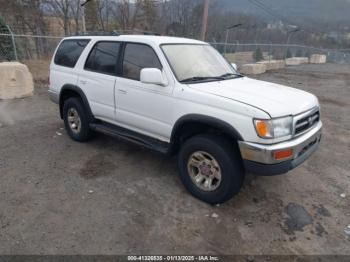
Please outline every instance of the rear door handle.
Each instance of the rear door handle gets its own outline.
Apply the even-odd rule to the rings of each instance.
[[[122,89],[118,89],[118,93],[123,94],[127,94],[127,91]]]

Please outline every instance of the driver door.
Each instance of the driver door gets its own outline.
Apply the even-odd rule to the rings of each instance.
[[[173,87],[169,84],[168,86],[163,86],[152,84],[145,84],[140,82],[140,71],[144,68],[157,68],[163,71],[163,67],[154,50],[149,45],[137,43],[124,43],[124,54],[122,64],[121,76],[117,78],[116,83],[115,102],[116,100],[116,120],[119,125],[164,141],[168,141],[171,133],[171,123],[170,119],[174,106],[174,100],[172,96]]]

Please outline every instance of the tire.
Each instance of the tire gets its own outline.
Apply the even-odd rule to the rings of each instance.
[[[244,178],[244,170],[239,150],[234,144],[234,141],[224,138],[208,134],[204,134],[193,137],[186,141],[181,147],[178,158],[178,162],[180,173],[180,177],[187,190],[195,197],[210,204],[216,204],[226,202],[239,192],[243,184]],[[210,164],[206,167],[202,165],[207,162]],[[215,174],[214,178],[210,180],[206,178],[213,176]],[[198,169],[198,161],[200,163]],[[220,177],[220,182],[218,178],[216,177]],[[204,160],[202,159],[204,155]],[[220,176],[218,171],[220,171]],[[212,182],[207,182],[207,180]]]
[[[71,138],[76,141],[80,142],[84,142],[89,140],[92,136],[92,131],[89,126],[89,119],[86,111],[80,98],[73,97],[68,99],[64,102],[63,111],[63,117],[66,131]],[[74,127],[71,121],[72,116],[74,111],[77,115],[78,119]],[[73,128],[76,126],[78,128]]]

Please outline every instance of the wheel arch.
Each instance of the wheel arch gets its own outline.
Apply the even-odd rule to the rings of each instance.
[[[75,85],[67,84],[62,87],[59,98],[59,104],[60,116],[62,120],[63,118],[63,111],[64,101],[69,98],[72,97],[77,97],[81,99],[84,107],[87,111],[86,111],[89,117],[89,120],[94,120],[94,116],[93,115],[87,98],[81,88]]]
[[[191,114],[183,116],[177,120],[175,124],[171,135],[170,146],[170,153],[173,154],[177,152],[182,142],[191,137],[198,134],[205,132],[215,131],[219,131],[224,134],[224,135],[237,141],[243,141],[243,137],[241,135],[233,126],[226,122],[222,120],[217,118],[204,115],[196,114]]]

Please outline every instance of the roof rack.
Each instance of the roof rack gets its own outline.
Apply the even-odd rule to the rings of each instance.
[[[143,32],[144,35],[149,35],[160,36],[160,34],[159,33],[147,32]]]
[[[158,36],[162,35],[156,32],[143,30],[141,29],[133,28],[135,29],[131,29],[123,30],[120,32],[131,35],[135,34],[152,35]]]
[[[116,31],[115,30],[111,32],[97,31],[92,31],[82,32],[78,32],[78,33],[74,35],[77,36],[120,36],[120,34]]]

